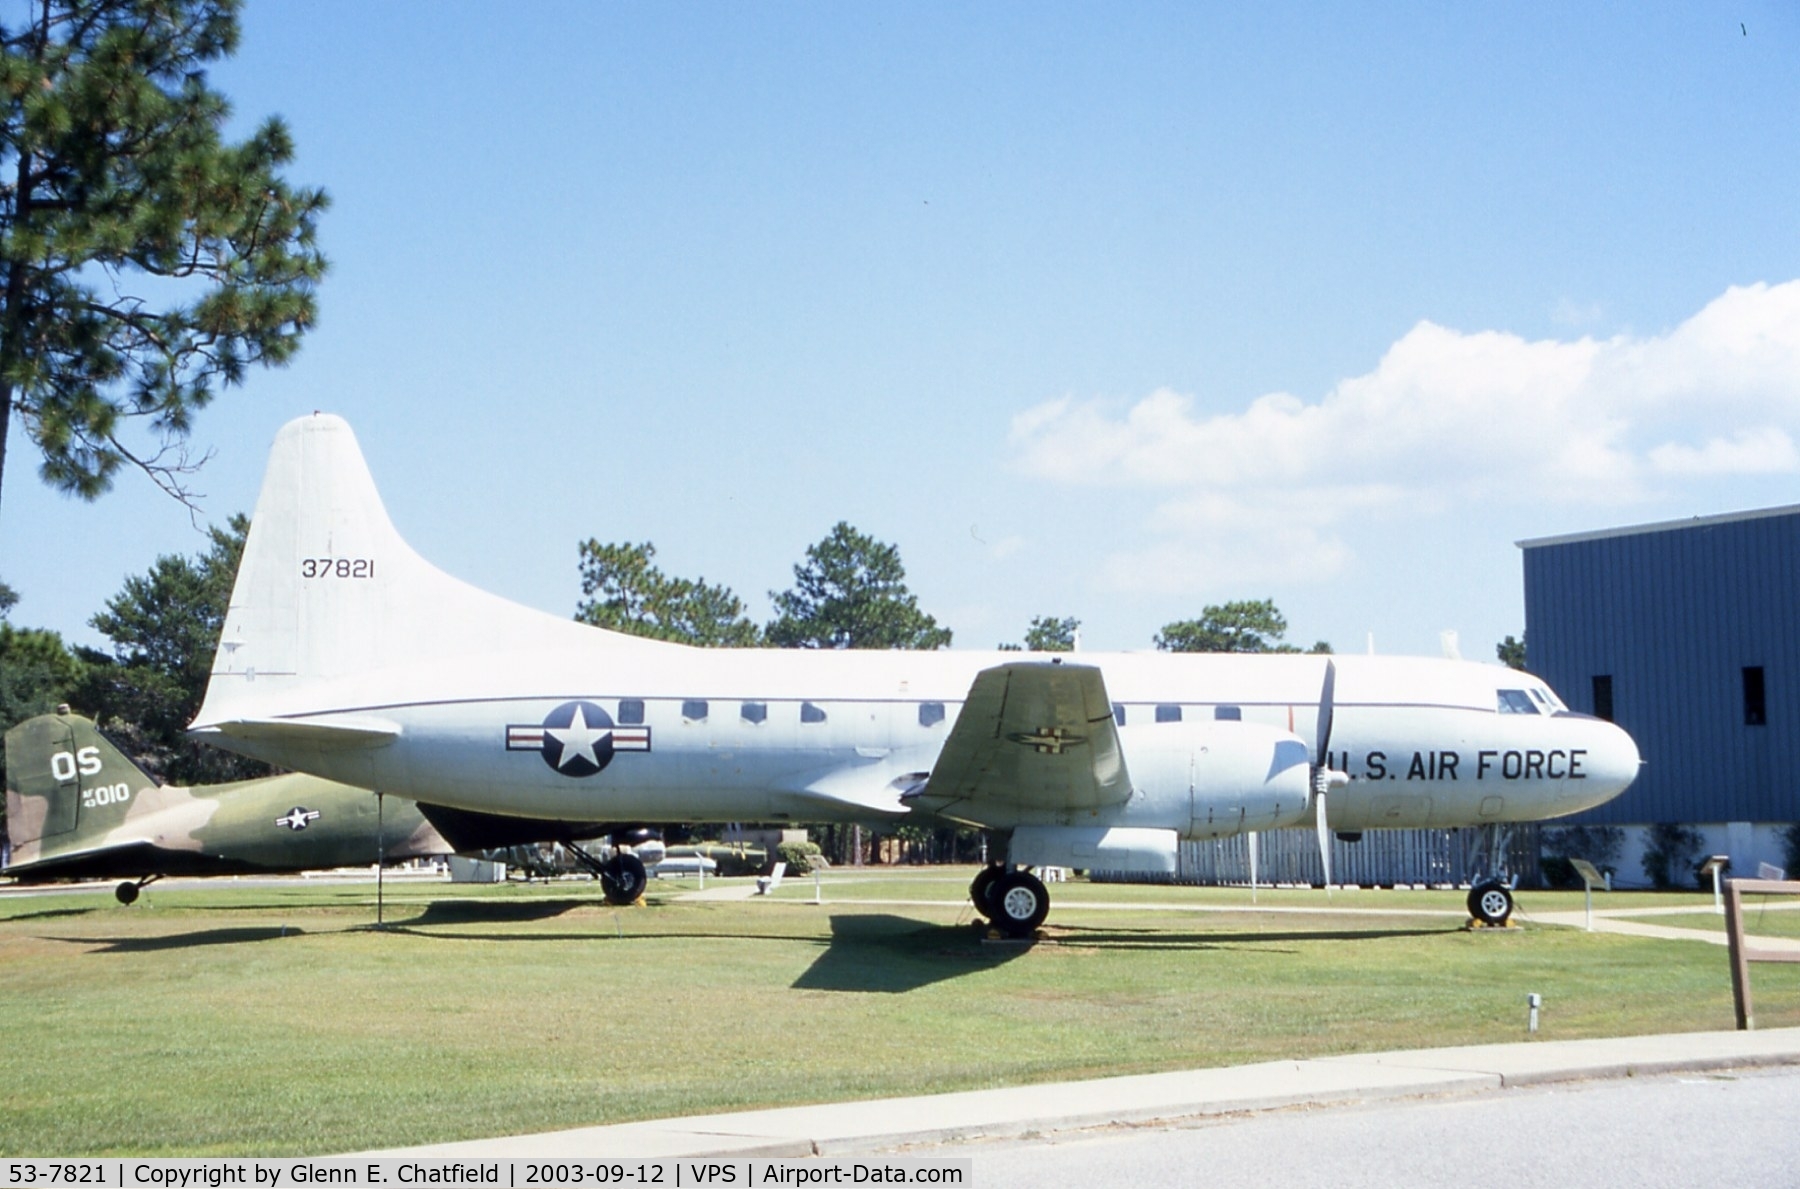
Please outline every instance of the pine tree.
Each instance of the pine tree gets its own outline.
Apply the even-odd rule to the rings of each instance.
[[[904,582],[905,572],[896,547],[860,533],[845,522],[839,522],[825,539],[806,549],[806,564],[794,566],[795,586],[787,592],[770,592],[779,616],[765,628],[765,640],[778,647],[901,649],[934,649],[949,646],[952,630],[939,627],[933,617],[920,610]]]
[[[761,629],[744,615],[743,603],[728,587],[709,585],[704,581],[669,577],[653,564],[656,548],[650,543],[603,544],[591,538],[578,546],[582,593],[590,597],[578,606],[575,619],[589,624],[644,637],[712,647],[753,647],[761,642]]]
[[[239,37],[238,0],[34,0],[22,25],[0,25],[0,386],[0,478],[13,415],[42,454],[41,476],[51,486],[89,500],[107,491],[122,464],[136,464],[178,499],[189,497],[182,481],[196,466],[185,449],[193,417],[221,388],[241,383],[249,366],[287,363],[315,318],[314,288],[326,265],[314,242],[316,220],[328,203],[322,190],[291,187],[279,174],[295,153],[290,133],[278,118],[267,119],[242,144],[227,143],[220,133],[231,111],[225,97],[207,86],[205,66],[234,52]],[[127,426],[144,425],[149,446],[128,444]]]

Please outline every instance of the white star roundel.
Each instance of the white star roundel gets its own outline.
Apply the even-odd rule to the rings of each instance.
[[[591,776],[606,768],[618,751],[650,751],[650,729],[645,726],[617,726],[607,712],[593,701],[573,700],[561,704],[547,714],[541,724],[512,724],[507,727],[506,748],[510,751],[537,751],[552,770],[562,775],[576,778]]]

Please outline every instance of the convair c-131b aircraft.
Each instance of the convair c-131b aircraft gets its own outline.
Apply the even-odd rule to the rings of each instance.
[[[973,652],[703,649],[625,636],[512,604],[441,573],[409,548],[391,524],[348,424],[318,413],[285,425],[272,450],[195,735],[220,747],[350,784],[489,814],[623,823],[679,821],[895,821],[925,817],[987,829],[1006,855],[970,888],[976,908],[1005,933],[1029,936],[1046,917],[1049,895],[1027,867],[1048,865],[1173,874],[1179,841],[1311,824],[1324,844],[1332,831],[1517,822],[1575,813],[1618,796],[1639,771],[1637,747],[1616,725],[1569,712],[1541,680],[1497,666],[1424,658],[1139,653],[1044,656]],[[1496,883],[1470,895],[1477,914],[1504,920],[1511,895]]]

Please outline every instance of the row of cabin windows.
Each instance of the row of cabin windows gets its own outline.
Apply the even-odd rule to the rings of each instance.
[[[1767,702],[1764,666],[1746,666],[1741,669],[1744,723],[1749,726],[1767,726]],[[1593,704],[1595,716],[1608,721],[1614,721],[1613,679],[1611,675],[1595,675],[1592,679]]]
[[[1180,704],[1156,704],[1154,708],[1154,722],[1159,723],[1175,723],[1183,721],[1184,707]],[[1213,707],[1212,718],[1216,721],[1242,721],[1242,711],[1240,707],[1229,705],[1218,705]],[[1114,719],[1119,727],[1127,724],[1127,706],[1121,703],[1114,703],[1112,707]]]
[[[622,699],[619,703],[618,721],[620,725],[642,725],[645,721],[645,701],[641,699]],[[941,702],[925,702],[918,705],[918,720],[921,726],[930,727],[943,722],[946,716],[945,704]],[[703,722],[709,717],[710,705],[706,699],[686,699],[681,704],[681,715],[685,722]],[[755,725],[768,720],[768,702],[746,701],[739,704],[740,721]],[[799,718],[803,724],[817,724],[827,722],[827,710],[812,702],[801,702]]]
[[[624,699],[619,702],[617,722],[621,725],[641,725],[645,723],[645,701],[641,699]],[[945,702],[929,701],[918,704],[918,722],[923,728],[941,724],[947,715]],[[683,721],[700,722],[708,719],[710,712],[709,701],[701,699],[687,699],[680,704]],[[762,724],[768,719],[768,702],[747,702],[739,704],[739,716],[742,721],[754,725]],[[1179,704],[1159,704],[1154,707],[1154,722],[1169,723],[1183,721],[1183,706]],[[826,710],[814,702],[801,702],[799,716],[803,724],[825,723],[828,717]],[[1242,721],[1242,710],[1239,706],[1219,705],[1211,708],[1214,721]],[[1113,703],[1113,713],[1118,726],[1126,725],[1127,707],[1121,703]]]

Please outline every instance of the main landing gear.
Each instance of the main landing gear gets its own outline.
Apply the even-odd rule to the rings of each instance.
[[[989,865],[977,874],[970,887],[970,898],[977,912],[1007,937],[1026,938],[1031,937],[1047,917],[1050,899],[1044,884],[1027,870],[1015,869],[1000,865]]]
[[[121,905],[130,905],[136,902],[143,887],[161,877],[154,874],[137,881],[126,880],[115,887],[115,897]]]
[[[645,864],[634,854],[618,849],[605,860],[598,859],[583,848],[573,843],[566,843],[569,852],[585,867],[599,878],[606,903],[623,906],[635,903],[643,894],[648,884],[648,873]]]
[[[1514,899],[1512,891],[1505,883],[1495,879],[1489,879],[1475,884],[1469,891],[1466,903],[1471,918],[1484,926],[1501,927],[1506,924],[1514,908]]]

